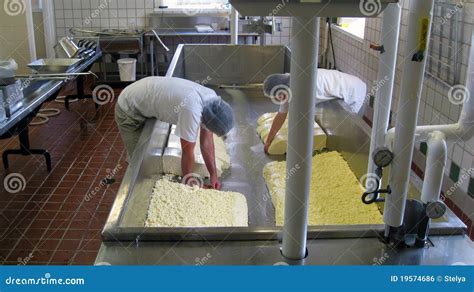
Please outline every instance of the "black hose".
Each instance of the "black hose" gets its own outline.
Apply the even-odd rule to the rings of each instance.
[[[329,27],[328,31],[329,35],[330,45],[331,43],[331,48],[333,56],[333,62],[334,60],[333,68],[330,68],[336,70],[337,70],[336,61],[336,56],[334,48],[334,43],[333,41],[331,20],[328,16],[327,21],[327,23]]]

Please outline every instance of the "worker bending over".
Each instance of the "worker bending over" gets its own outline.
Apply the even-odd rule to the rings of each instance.
[[[365,83],[355,76],[334,70],[318,69],[317,78],[317,83],[316,104],[326,101],[336,99],[343,99],[353,112],[359,112],[367,96],[367,87]],[[274,139],[284,124],[288,114],[289,104],[291,102],[290,81],[290,74],[275,74],[268,76],[264,82],[263,90],[265,95],[270,98],[276,103],[280,105],[280,109],[274,119],[266,141],[265,142],[264,150],[268,155],[268,151]]]
[[[215,91],[194,82],[179,78],[161,77],[149,77],[140,80],[125,88],[119,96],[115,109],[115,119],[118,126],[128,154],[129,159],[133,157],[141,132],[146,120],[150,118],[155,118],[160,121],[176,125],[175,134],[181,138],[182,157],[181,166],[183,178],[187,178],[193,172],[195,164],[194,148],[197,142],[197,138],[200,134],[200,148],[207,168],[210,174],[210,188],[221,189],[221,184],[218,179],[215,158],[215,151],[213,133],[219,136],[225,136],[233,127],[234,123],[232,108],[217,95]]]

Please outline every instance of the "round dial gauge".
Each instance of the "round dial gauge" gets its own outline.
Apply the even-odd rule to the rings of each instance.
[[[446,206],[443,202],[437,201],[439,202],[433,202],[428,204],[426,208],[426,214],[429,218],[433,219],[437,219],[442,217],[446,212]]]
[[[392,152],[387,148],[380,148],[375,151],[373,157],[374,162],[377,166],[382,168],[386,167],[392,162],[394,157]]]

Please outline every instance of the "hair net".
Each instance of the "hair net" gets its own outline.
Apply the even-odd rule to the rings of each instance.
[[[233,128],[234,124],[234,117],[232,109],[228,103],[219,98],[220,99],[214,100],[205,106],[203,111],[202,120],[203,123],[206,128],[215,134],[219,136],[224,136]]]

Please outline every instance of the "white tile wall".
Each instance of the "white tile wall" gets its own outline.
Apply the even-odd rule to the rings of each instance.
[[[153,0],[54,0],[56,25],[56,32],[58,37],[65,36],[70,28],[73,27],[96,30],[108,29],[111,28],[115,29],[132,28],[146,28],[148,20],[147,18],[148,14],[153,12]]]

